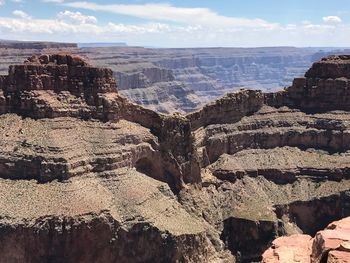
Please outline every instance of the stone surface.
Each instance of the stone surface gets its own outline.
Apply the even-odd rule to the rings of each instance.
[[[327,263],[346,263],[350,262],[350,253],[343,252],[341,251],[330,251],[327,259]]]
[[[286,237],[280,237],[273,241],[271,246],[268,250],[264,252],[263,257],[263,263],[270,263],[285,262],[283,263],[291,262],[310,263],[311,246],[310,245],[311,236],[307,235],[295,234],[297,235],[293,235]]]
[[[350,252],[349,241],[350,237],[349,226],[350,217],[332,223],[324,230],[318,232],[314,238],[311,238],[311,236],[298,234],[285,237],[280,237],[273,241],[271,247],[263,253],[263,263],[286,262],[296,262],[313,263],[328,262],[337,263],[350,262]]]

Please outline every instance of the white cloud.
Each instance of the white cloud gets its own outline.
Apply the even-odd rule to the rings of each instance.
[[[4,5],[5,4],[5,0],[0,0],[0,6]]]
[[[31,15],[30,17],[28,14],[21,10],[15,10],[14,12],[13,10],[13,15],[14,15],[20,18],[25,19],[31,19]]]
[[[27,40],[39,40],[77,42],[104,42],[122,41],[134,45],[185,47],[225,46],[345,46],[349,46],[350,25],[343,23],[326,23],[314,24],[309,21],[305,21],[283,25],[259,19],[251,19],[235,17],[222,16],[206,8],[185,8],[173,6],[168,4],[112,5],[104,5],[86,2],[75,2],[67,3],[60,0],[40,0],[43,1],[60,3],[65,6],[132,16],[145,19],[144,23],[133,23],[125,24],[112,21],[108,23],[100,24],[95,16],[87,16],[80,12],[66,11],[59,12],[56,16],[50,19],[36,19],[17,9],[13,14],[17,16],[16,18],[0,17],[0,38]]]
[[[76,19],[75,23],[57,18],[51,19],[31,19],[27,20],[20,18],[8,18],[0,17],[0,32],[1,38],[9,39],[30,40],[64,41],[69,42],[127,42],[132,45],[139,45],[173,47],[194,47],[217,46],[306,46],[347,46],[350,33],[350,25],[341,24],[336,26],[325,24],[320,25],[308,23],[290,24],[267,30],[258,26],[249,29],[245,28],[233,27],[211,28],[201,25],[177,25],[165,23],[124,24],[111,22],[106,24],[88,23],[83,19]],[[79,17],[85,17],[81,13]]]
[[[272,29],[278,27],[279,25],[275,23],[270,23],[261,19],[250,19],[233,17],[221,16],[209,9],[205,8],[190,8],[176,7],[169,4],[145,4],[141,5],[125,4],[117,4],[105,5],[89,2],[70,2],[62,4],[65,6],[96,11],[110,12],[116,14],[125,15],[156,21],[165,21],[193,25],[200,25],[214,27],[247,27],[254,28],[258,27],[266,29]]]
[[[324,22],[329,23],[341,23],[342,21],[342,19],[340,17],[336,16],[327,16],[322,18]]]
[[[58,13],[57,18],[61,21],[62,21],[75,24],[96,24],[97,22],[97,21],[96,17],[92,16],[86,16],[79,12],[75,12],[69,11],[66,10],[66,11]]]

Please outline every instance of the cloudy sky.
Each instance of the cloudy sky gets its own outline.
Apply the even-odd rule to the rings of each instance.
[[[126,42],[130,45],[138,45],[160,47],[184,47],[229,46],[251,47],[260,46],[331,46],[346,47],[350,46],[350,0],[195,0],[182,1],[178,0],[159,1],[129,0],[103,0],[85,1],[63,0],[0,0],[0,39],[62,41],[60,42]]]

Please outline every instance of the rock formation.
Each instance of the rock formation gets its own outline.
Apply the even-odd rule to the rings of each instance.
[[[350,63],[349,56],[328,57],[319,63],[314,64],[302,79],[296,79],[291,87],[276,93],[266,93],[244,90],[230,94],[196,112],[187,115],[193,130],[194,142],[201,168],[202,187],[200,191],[191,187],[180,192],[180,201],[188,210],[192,209],[221,232],[221,237],[233,253],[239,255],[244,260],[259,260],[261,254],[276,237],[300,233],[312,235],[327,226],[330,222],[350,215],[350,199],[349,188],[350,184],[349,155],[350,140],[348,103],[349,81],[346,71],[334,71],[332,66],[327,73],[328,65],[339,64],[341,69]]]
[[[9,67],[8,75],[0,77],[0,143],[0,190],[2,198],[0,202],[0,252],[3,262],[233,262],[248,262],[261,259],[261,255],[277,237],[297,234],[314,235],[333,221],[350,215],[350,170],[349,166],[350,142],[350,116],[348,102],[350,56],[329,57],[313,65],[304,78],[295,80],[293,86],[276,93],[248,90],[241,90],[226,96],[188,115],[175,114],[169,115],[161,114],[132,103],[118,93],[112,70],[92,66],[79,57],[61,53],[29,57],[23,64]],[[301,243],[307,243],[309,236],[296,236]],[[332,251],[329,257],[341,257],[340,251]]]
[[[300,48],[286,47],[264,48],[209,48],[187,49],[163,49],[136,47],[85,47],[79,44],[79,49],[73,44],[36,42],[0,42],[0,74],[5,74],[10,63],[21,63],[24,59],[33,54],[49,53],[53,54],[62,51],[68,51],[88,58],[92,65],[111,68],[118,83],[119,93],[125,96],[130,100],[138,104],[153,110],[164,113],[180,112],[185,113],[192,112],[210,102],[229,92],[245,87],[267,91],[275,91],[291,84],[293,79],[302,75],[313,62],[318,60],[327,53],[316,48]],[[329,54],[345,53],[341,50],[332,50]]]
[[[191,158],[191,133],[189,122],[184,118],[163,116],[132,104],[118,94],[111,70],[92,67],[79,58],[61,54],[30,57],[24,64],[10,67],[8,76],[1,78],[0,86],[2,90],[1,141],[2,147],[0,169],[2,200],[0,251],[3,262],[40,262],[44,261],[67,262],[197,262],[214,260],[224,256],[230,258],[229,253],[225,252],[218,236],[205,221],[189,214],[177,201],[169,186],[177,193],[185,183],[193,183],[200,180],[199,172],[192,163],[195,159]]]
[[[280,237],[273,241],[272,245],[263,255],[263,263],[289,262],[312,263],[322,262],[333,263],[343,263],[350,262],[350,217],[332,223],[324,230],[318,232],[314,238],[308,235],[297,234],[295,235],[284,237]]]
[[[270,91],[275,91],[291,84],[293,78],[301,76],[313,62],[319,60],[326,52],[321,52],[317,49],[307,48],[280,47],[270,48],[209,48],[187,49],[154,49],[130,47],[117,48],[81,49],[79,53],[88,56],[93,64],[112,68],[119,84],[120,92],[136,103],[158,111],[169,113],[176,111],[191,112],[226,93],[245,87]],[[334,54],[342,51],[333,51]]]

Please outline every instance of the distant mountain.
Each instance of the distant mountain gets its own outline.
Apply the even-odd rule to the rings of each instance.
[[[55,48],[77,48],[77,44],[75,43],[52,42],[34,41],[24,41],[10,40],[6,40],[0,39],[0,48],[24,49],[34,49]]]
[[[122,42],[117,42],[113,43],[78,43],[78,47],[81,48],[87,48],[92,47],[90,48],[107,47],[124,47],[129,46],[126,43]]]

